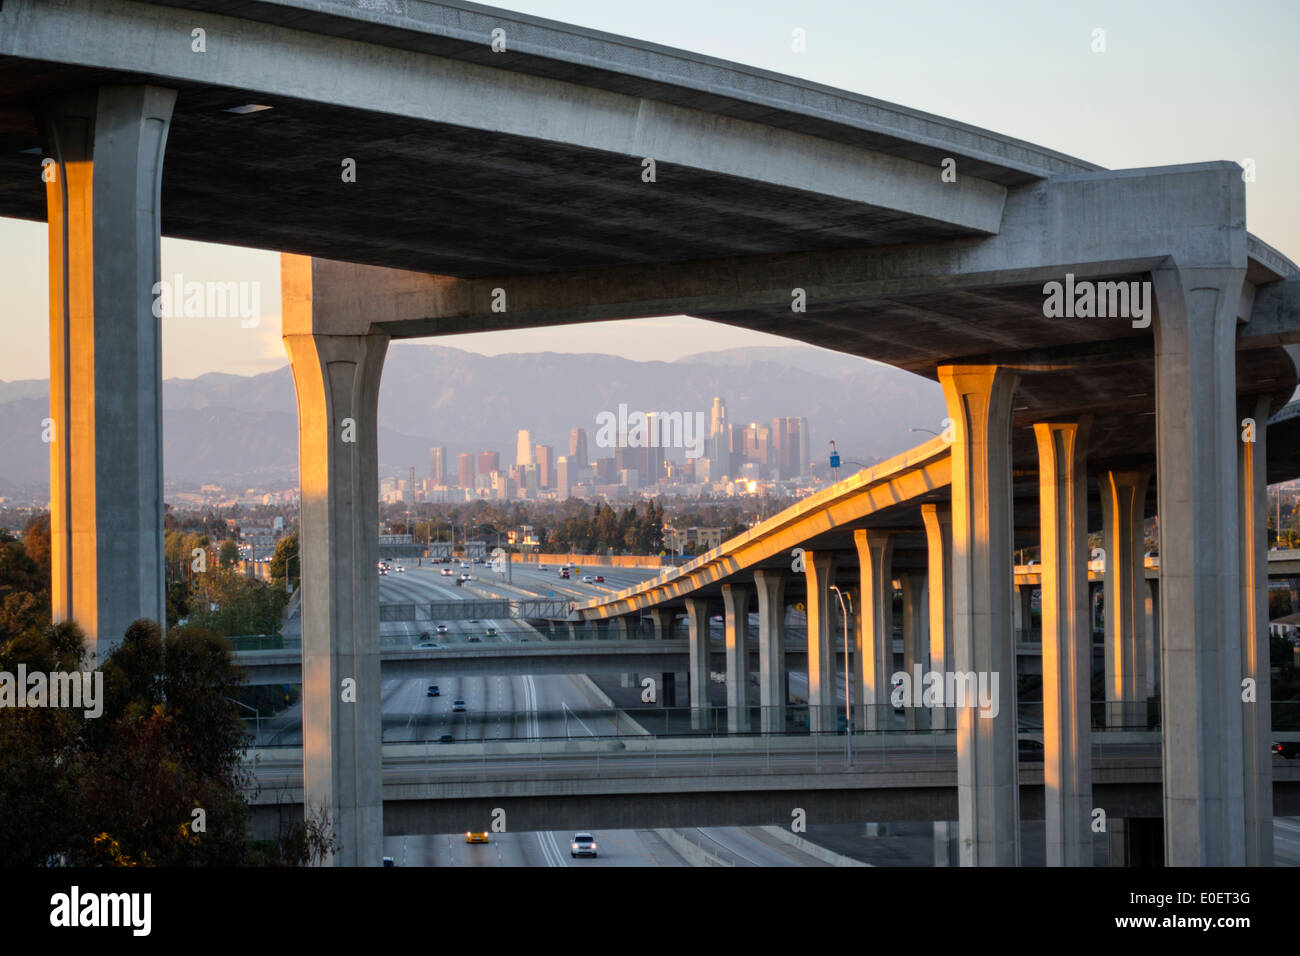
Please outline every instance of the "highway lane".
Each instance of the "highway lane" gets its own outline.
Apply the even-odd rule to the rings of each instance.
[[[1275,865],[1295,867],[1300,865],[1300,817],[1274,817],[1274,843]]]
[[[490,833],[488,844],[467,844],[463,833],[420,836],[386,837],[384,843],[384,854],[393,858],[397,866],[451,866],[602,867],[689,866],[655,832],[647,830],[591,830],[596,840],[598,857],[572,858],[570,845],[574,833],[558,831]]]

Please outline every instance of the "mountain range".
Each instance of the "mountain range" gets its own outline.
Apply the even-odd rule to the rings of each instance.
[[[917,444],[923,436],[908,433],[910,426],[938,431],[945,413],[941,390],[935,382],[874,362],[806,346],[743,348],[695,354],[672,362],[633,360],[605,354],[519,353],[486,356],[444,346],[400,343],[390,347],[381,383],[379,450],[381,474],[403,474],[414,465],[417,478],[428,477],[429,447],[447,447],[447,469],[454,475],[458,453],[497,450],[504,465],[514,461],[517,430],[530,429],[535,443],[554,445],[557,455],[567,454],[571,428],[586,427],[591,457],[607,453],[594,447],[597,414],[625,404],[632,410],[704,412],[706,429],[714,396],[723,397],[730,423],[769,422],[775,417],[797,416],[809,419],[811,455],[823,461],[832,438],[845,459],[871,463]],[[297,411],[291,372],[287,366],[251,377],[219,373],[164,381],[164,470],[169,485],[213,482],[236,487],[273,486],[297,480]],[[48,380],[0,381],[0,494],[48,486],[48,448],[41,440],[42,420],[48,416]]]

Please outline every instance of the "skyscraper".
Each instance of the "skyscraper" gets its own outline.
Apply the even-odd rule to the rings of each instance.
[[[583,427],[575,427],[571,432],[569,446],[569,463],[571,468],[585,468],[589,465],[587,434]]]
[[[730,450],[727,444],[729,442],[725,403],[721,397],[714,397],[712,407],[709,437],[708,456],[717,461],[724,461]]]
[[[493,472],[500,471],[500,456],[498,452],[494,451],[480,451],[477,456],[477,473],[480,475],[489,475]]]
[[[780,480],[798,477],[804,469],[807,437],[806,432],[806,420],[801,417],[774,418],[772,424],[773,454],[773,464],[778,470]]]
[[[567,500],[571,493],[571,476],[570,459],[566,456],[561,456],[557,459],[556,466],[557,477],[556,486],[560,500]]]
[[[553,447],[545,444],[537,444],[535,448],[535,460],[538,467],[538,480],[540,488],[550,488],[555,486],[555,451]]]
[[[429,476],[435,486],[443,483],[445,471],[446,447],[436,446],[429,449]]]
[[[516,464],[520,466],[526,466],[535,462],[534,453],[534,447],[530,430],[522,429],[518,431],[517,444],[517,455]]]
[[[473,488],[475,479],[474,456],[469,453],[461,453],[458,457],[458,485],[463,488]]]

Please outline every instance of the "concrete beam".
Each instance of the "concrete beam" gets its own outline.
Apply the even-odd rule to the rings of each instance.
[[[894,671],[893,638],[893,574],[891,569],[894,538],[889,533],[859,529],[853,534],[858,553],[860,603],[855,652],[855,689],[861,689],[854,715],[855,726],[869,732],[882,731],[892,726],[891,677]]]
[[[1086,419],[1077,423],[1041,423],[1034,426],[1040,465],[1039,497],[1041,518],[1043,726],[1046,840],[1046,860],[1048,866],[1091,866],[1092,858],[1091,714],[1090,709],[1092,648],[1087,593],[1087,487],[1086,454],[1091,422]]]
[[[102,662],[136,619],[146,618],[166,627],[163,557],[163,501],[161,345],[160,319],[152,310],[160,271],[160,182],[175,91],[149,86],[121,86],[62,95],[39,103],[36,110],[48,166],[46,192],[49,228],[50,377],[51,597],[54,621],[75,620],[86,634],[88,652]]]
[[[747,732],[750,728],[750,705],[748,636],[749,606],[752,589],[741,584],[726,584],[722,588],[723,598],[726,657],[728,730],[734,733]]]
[[[953,620],[955,671],[984,677],[990,692],[997,678],[996,714],[985,714],[971,704],[956,709],[961,865],[1019,865],[1019,819],[1015,693],[1016,666],[1011,602],[1012,570],[1011,410],[1018,377],[1002,367],[949,365],[937,370],[956,432],[952,448],[953,582]]]
[[[760,666],[760,697],[761,729],[764,734],[785,733],[785,710],[786,702],[784,648],[784,624],[786,612],[784,597],[785,574],[781,571],[758,570],[753,573],[757,599]]]
[[[1271,397],[1263,395],[1238,401],[1242,430],[1238,444],[1241,601],[1241,679],[1253,683],[1250,694],[1243,688],[1241,696],[1243,791],[1246,865],[1272,867],[1274,862],[1271,696],[1267,567],[1268,547],[1268,494],[1266,472],[1267,443],[1265,426]],[[1246,432],[1245,419],[1254,419],[1253,435]]]
[[[385,336],[325,336],[294,334],[284,338],[294,377],[299,412],[301,507],[304,775],[308,811],[327,811],[341,846],[332,863],[345,866],[378,865],[383,833],[380,775],[381,699],[377,562],[380,552],[374,530],[378,525],[377,416],[379,382],[388,341]]]
[[[1154,323],[1157,403],[1157,460],[1161,590],[1162,719],[1166,866],[1228,866],[1244,864],[1244,831],[1241,688],[1240,542],[1238,484],[1238,427],[1234,344],[1245,263],[1230,259],[1231,267],[1182,268],[1174,261],[1152,272],[1159,320]],[[1244,216],[1244,188],[1239,179],[1230,193],[1232,222]]]
[[[1108,727],[1138,729],[1146,726],[1146,701],[1143,695],[1147,683],[1144,638],[1145,630],[1144,509],[1150,475],[1146,473],[1107,471],[1099,477],[1105,556],[1105,674],[1106,718]]]

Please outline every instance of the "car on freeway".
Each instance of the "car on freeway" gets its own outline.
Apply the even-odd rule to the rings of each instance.
[[[538,565],[538,569],[541,570],[546,570],[548,565],[539,563]]]
[[[462,713],[467,712],[466,702],[462,699],[454,699],[452,709],[453,713]]]
[[[582,583],[593,583],[594,579],[591,575],[584,575],[581,579]]]
[[[432,641],[424,641],[414,645],[416,649],[442,649],[442,645]]]
[[[490,637],[495,637],[499,636],[498,630],[494,627],[488,627],[485,631],[485,636]]]
[[[456,586],[463,586],[466,579],[463,577],[458,577],[456,580]]]
[[[571,843],[571,857],[585,856],[598,857],[597,844],[593,835],[583,832],[575,834]]]
[[[466,843],[489,843],[489,833],[486,831],[479,831],[475,832],[466,832]]]
[[[398,573],[405,573],[406,570],[404,566],[400,565],[397,565],[394,570]]]
[[[383,859],[383,867],[395,867],[396,865],[393,857],[385,856]]]
[[[1293,759],[1300,756],[1300,742],[1290,741],[1292,742],[1275,742],[1272,746],[1272,753],[1276,755],[1289,759]]]
[[[481,642],[481,637],[474,635],[467,638],[467,643],[474,643]]]
[[[605,583],[605,579],[603,575],[597,575],[593,578],[595,583]]]
[[[438,742],[442,744],[446,744],[453,743],[455,738],[450,733],[444,733],[438,738]]]
[[[558,573],[559,578],[564,579],[570,579],[570,572],[566,569],[561,569]]]
[[[455,573],[453,569],[449,567],[445,567],[440,570],[441,575],[446,576],[451,576]]]
[[[473,579],[471,574],[466,573],[462,577],[463,580],[468,581]]]
[[[435,684],[428,685],[427,694],[428,697],[440,697],[440,690],[439,685]]]
[[[438,634],[446,634],[450,632],[447,624],[443,623],[437,625],[436,630]]]

